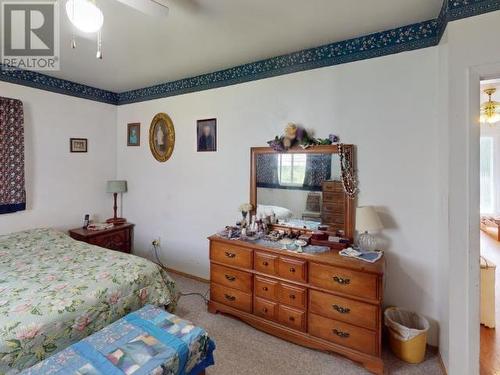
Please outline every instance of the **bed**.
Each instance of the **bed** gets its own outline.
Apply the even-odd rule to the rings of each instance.
[[[257,211],[256,213],[257,217],[263,215],[265,216],[270,215],[273,213],[275,214],[277,218],[281,220],[290,219],[293,217],[293,212],[290,210],[286,208],[277,206],[269,205],[258,204],[257,207]]]
[[[51,229],[37,229],[0,236],[0,374],[24,369],[59,351],[147,304],[167,306],[172,310],[175,305],[175,285],[168,275],[155,264],[145,259],[75,241],[65,234]]]

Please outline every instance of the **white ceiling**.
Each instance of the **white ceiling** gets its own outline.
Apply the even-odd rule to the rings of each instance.
[[[64,11],[65,0],[61,4],[61,71],[46,74],[116,92],[120,92],[193,76],[300,50],[434,18],[438,15],[442,0],[221,0],[169,0],[170,15],[166,18],[156,18],[145,15],[114,0],[96,0],[104,15],[103,38],[103,60],[95,59],[96,48],[95,35],[90,39],[77,37],[77,50],[70,49],[71,27]]]

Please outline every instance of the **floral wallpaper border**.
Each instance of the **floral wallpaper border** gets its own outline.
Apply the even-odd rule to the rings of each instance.
[[[6,69],[4,65],[0,64],[0,81],[4,81],[105,103],[119,105],[178,95],[232,85],[317,68],[336,65],[434,46],[438,44],[448,22],[493,11],[500,9],[500,0],[444,0],[440,14],[436,19],[335,43],[329,44],[239,66],[193,77],[120,93],[116,93],[65,80],[52,77],[34,71]]]
[[[15,69],[10,68],[5,65],[0,63],[0,81],[4,81],[40,89],[48,91],[72,96],[115,105],[118,104],[118,94],[108,91],[77,83],[70,81],[49,76],[35,71]]]

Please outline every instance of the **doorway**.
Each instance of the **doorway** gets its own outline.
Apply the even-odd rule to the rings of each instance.
[[[480,375],[492,375],[500,373],[500,327],[496,327],[500,322],[500,106],[496,105],[500,100],[500,79],[491,80],[481,81],[480,88],[481,115],[480,136],[480,210],[481,218],[480,227],[481,231],[480,236],[480,287],[481,291],[480,304]]]

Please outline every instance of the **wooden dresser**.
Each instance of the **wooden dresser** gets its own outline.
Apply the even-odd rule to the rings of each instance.
[[[116,225],[112,228],[98,231],[92,231],[81,228],[76,228],[69,231],[69,235],[74,239],[105,248],[120,251],[126,253],[131,253],[133,241],[133,232],[134,224],[130,223],[126,223],[121,225]]]
[[[212,313],[220,312],[230,314],[261,330],[284,339],[308,347],[338,353],[360,363],[371,372],[383,375],[383,363],[381,357],[382,302],[384,261],[372,264],[341,257],[336,250],[318,254],[301,254],[265,247],[242,241],[227,240],[217,236],[211,236],[210,243],[211,278],[209,309]]]

